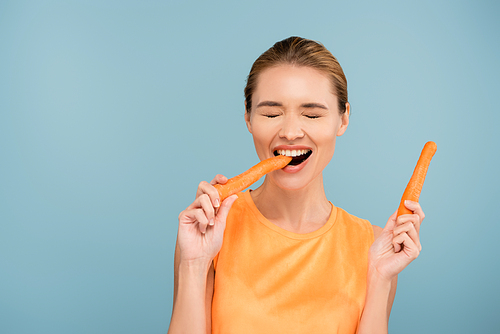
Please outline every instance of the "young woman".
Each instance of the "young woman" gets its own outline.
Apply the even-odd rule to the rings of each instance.
[[[293,156],[292,162],[284,168],[268,174],[259,188],[231,196],[221,203],[214,185],[228,180],[219,174],[210,183],[200,182],[195,201],[180,214],[175,260],[174,308],[168,333],[387,333],[389,316],[396,291],[397,276],[420,252],[419,230],[424,214],[418,203],[407,201],[406,206],[414,213],[396,218],[396,212],[390,217],[384,229],[351,215],[329,202],[325,195],[322,172],[334,154],[336,138],[345,132],[349,123],[350,106],[347,97],[347,84],[343,71],[335,57],[322,44],[297,37],[291,37],[277,43],[258,58],[251,69],[245,90],[246,124],[253,138],[257,154],[261,160],[280,154]]]

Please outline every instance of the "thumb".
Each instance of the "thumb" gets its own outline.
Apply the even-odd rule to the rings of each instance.
[[[393,230],[396,224],[397,218],[397,209],[389,218],[384,228],[384,230]]]
[[[227,216],[231,207],[234,202],[238,197],[237,195],[232,195],[225,199],[222,203],[217,213],[217,215],[215,219],[216,221],[216,226],[218,225],[222,227],[224,229],[225,227]]]

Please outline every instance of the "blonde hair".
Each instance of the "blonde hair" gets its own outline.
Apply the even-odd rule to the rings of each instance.
[[[253,64],[247,79],[247,83],[244,90],[246,105],[246,112],[250,113],[252,105],[251,101],[253,93],[256,88],[259,74],[271,67],[282,65],[307,66],[319,70],[328,76],[332,82],[333,93],[337,96],[339,111],[342,116],[346,111],[346,103],[348,102],[347,85],[347,81],[343,71],[338,61],[321,43],[299,37],[293,36],[276,43],[270,48],[258,57]]]

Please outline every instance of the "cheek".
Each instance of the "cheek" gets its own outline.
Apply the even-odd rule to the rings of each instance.
[[[322,142],[323,150],[323,155],[329,159],[333,156],[335,148],[336,137],[334,136],[330,136],[323,138]]]
[[[256,122],[252,123],[252,134],[254,143],[258,156],[262,159],[266,158],[266,155],[273,138],[273,129],[267,124]]]
[[[324,158],[326,165],[332,158],[335,150],[336,138],[337,138],[335,129],[332,125],[332,127],[326,127],[316,132],[320,136],[316,136],[316,141],[318,145],[321,150],[321,156],[323,160]]]
[[[268,140],[272,137],[275,132],[276,123],[275,125],[274,122],[264,121],[260,119],[257,119],[252,122],[252,133],[254,137],[254,140]]]
[[[264,141],[265,141],[267,136],[266,137],[267,130],[266,132],[265,128],[258,126],[253,126],[252,129],[253,130],[252,133],[254,141],[257,143]]]

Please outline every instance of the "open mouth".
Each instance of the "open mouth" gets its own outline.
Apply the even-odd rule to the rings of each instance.
[[[312,153],[312,150],[305,149],[303,150],[275,150],[274,153],[275,156],[282,155],[288,156],[292,157],[292,161],[288,164],[293,166],[298,165],[302,163],[309,158],[309,157]]]

